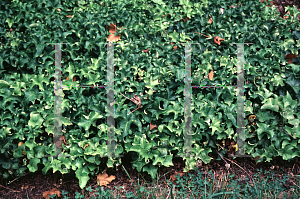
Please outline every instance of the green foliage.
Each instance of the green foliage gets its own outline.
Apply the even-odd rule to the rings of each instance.
[[[101,1],[105,6],[93,1],[52,1],[44,0],[37,3],[16,1],[1,1],[0,52],[0,107],[1,111],[0,130],[1,165],[0,174],[7,178],[12,174],[9,169],[13,170],[14,175],[22,174],[24,170],[19,168],[24,164],[17,158],[28,159],[24,166],[34,173],[42,165],[45,173],[51,170],[66,173],[71,169],[75,170],[81,189],[85,187],[91,173],[98,172],[97,167],[108,153],[106,143],[107,131],[105,122],[107,101],[105,88],[79,88],[78,85],[106,85],[107,49],[105,45],[109,33],[106,27],[113,23],[118,27],[115,35],[121,34],[121,39],[114,47],[115,85],[115,116],[116,127],[115,136],[116,144],[115,153],[117,157],[108,159],[106,163],[109,168],[121,163],[118,155],[131,151],[139,157],[133,161],[133,166],[140,171],[146,171],[154,179],[159,166],[171,166],[174,151],[183,157],[184,133],[184,96],[185,74],[184,45],[177,43],[178,49],[174,51],[170,42],[193,42],[192,49],[192,85],[226,85],[226,88],[193,88],[192,102],[193,154],[198,157],[185,157],[186,170],[193,170],[198,159],[208,164],[212,158],[208,155],[216,147],[216,142],[228,137],[233,138],[236,125],[236,89],[232,87],[236,81],[237,49],[232,43],[252,42],[254,45],[244,47],[245,70],[245,80],[250,82],[245,85],[245,115],[254,114],[258,116],[257,126],[253,127],[257,136],[252,138],[246,128],[246,152],[268,162],[273,156],[281,155],[285,161],[299,156],[299,139],[300,135],[299,118],[300,95],[299,58],[294,60],[293,64],[288,64],[284,56],[291,53],[299,55],[299,31],[295,30],[292,17],[282,20],[275,11],[275,6],[267,7],[258,1],[241,1],[242,5],[237,8],[229,8],[235,1],[220,2],[216,1],[153,1]],[[55,144],[52,140],[54,132],[54,92],[55,57],[52,43],[68,43],[61,46],[62,52],[62,85],[70,88],[63,88],[62,110],[62,124],[68,145],[63,144],[60,156],[56,155]],[[142,93],[148,97],[142,97],[142,107],[132,114],[126,115],[137,106],[132,103],[127,104],[118,93]],[[226,40],[220,45],[213,43],[215,35]],[[288,7],[291,16],[296,17],[299,13],[297,9]],[[213,69],[215,77],[211,80],[205,77]],[[286,132],[281,131],[277,126],[281,120],[285,121],[282,127]],[[150,131],[149,123],[157,124],[158,128]],[[213,36],[208,38],[194,32]],[[221,15],[220,6],[226,8]],[[213,23],[206,23],[212,17]],[[149,48],[149,53],[142,52]],[[26,144],[18,146],[21,141]],[[136,76],[141,76],[138,82]]]

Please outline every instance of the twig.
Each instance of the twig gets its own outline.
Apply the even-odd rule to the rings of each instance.
[[[212,36],[208,36],[198,32],[194,32],[192,33],[197,33],[209,38],[212,38]]]
[[[216,151],[219,155],[225,162],[227,165],[228,163],[224,158],[226,157],[222,158],[224,157],[216,150]],[[230,166],[231,171],[234,173],[234,172]]]
[[[21,191],[14,190],[6,187],[2,185],[0,185],[2,187],[10,190],[15,192],[19,192]]]
[[[295,138],[290,134],[286,132],[277,125],[278,128],[285,133],[290,136],[294,139],[297,139]]]
[[[128,99],[137,105],[139,106],[134,110],[131,112],[126,115],[128,115],[132,113],[141,107],[141,100],[139,96],[134,94],[133,98],[131,98],[131,99],[127,97],[123,94],[120,92],[120,94],[124,96],[124,97]]]
[[[21,177],[25,176],[26,175],[30,173],[27,173],[22,176],[20,176],[13,180],[7,183],[8,184],[10,184]]]
[[[248,172],[246,172],[243,168],[233,161],[224,157],[226,159],[230,161],[236,165],[240,168],[246,173],[247,173],[248,176],[252,179],[252,178],[251,174],[248,174]]]
[[[247,172],[240,166],[236,163],[231,160],[224,157],[224,158],[220,155],[220,154],[216,149],[216,151],[220,156],[226,163],[227,164],[228,164],[226,160],[225,159],[226,159],[233,163],[243,170],[251,179],[254,183],[255,183],[251,175],[249,174],[247,173],[249,172]]]

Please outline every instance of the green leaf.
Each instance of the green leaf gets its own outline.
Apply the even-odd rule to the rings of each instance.
[[[192,39],[188,36],[184,33],[186,32],[182,32],[181,34],[180,32],[180,42],[187,42],[185,41],[190,40],[191,42]],[[187,16],[190,17],[192,16]],[[188,15],[189,15],[189,14],[188,13]]]
[[[25,88],[26,90],[26,86],[25,82],[15,82],[15,84],[10,87],[14,88],[14,94],[18,95],[19,96],[23,95],[21,93],[21,88]]]
[[[162,124],[158,126],[158,129],[160,133],[163,131],[164,125],[165,124]]]
[[[44,91],[44,87],[43,83],[45,83],[47,85],[49,84],[49,80],[46,78],[44,74],[40,75],[34,75],[34,77],[32,79],[32,83],[30,87],[32,89],[33,86],[36,85],[40,88],[41,91]]]
[[[5,22],[7,22],[9,27],[10,28],[11,28],[13,23],[14,23],[14,20],[10,18],[7,18]]]
[[[145,162],[146,161],[150,158],[150,160],[153,156],[153,154],[148,151],[153,147],[153,143],[149,143],[149,142],[146,137],[146,135],[142,134],[144,135],[140,136],[135,135],[134,140],[132,144],[132,148],[131,146],[127,151],[134,151],[141,155],[141,157],[145,158]]]
[[[152,178],[153,179],[157,178],[156,177],[158,168],[157,168],[153,165],[152,164],[149,166],[145,166],[143,167],[143,171],[147,172]]]
[[[229,58],[229,56],[225,56],[220,58],[221,59],[220,62],[220,66],[227,66]]]
[[[158,78],[156,80],[152,80],[152,75],[151,78],[148,77],[144,79],[145,85],[146,83],[145,87],[152,89],[156,86],[160,84],[158,81],[159,81]]]
[[[162,1],[164,0],[152,0],[153,2],[158,4],[160,5],[164,5],[166,4]]]
[[[179,112],[180,114],[184,112],[183,108],[178,102],[172,101],[168,101],[172,104],[174,105],[172,106],[173,105],[169,105],[167,109],[162,112],[162,114],[167,115],[171,114],[169,113],[174,113],[175,117],[174,115],[174,119],[175,121],[178,117]],[[158,120],[158,115],[156,115],[157,117]]]
[[[6,81],[2,80],[0,80],[0,89],[6,88],[10,88],[10,84]]]
[[[275,83],[275,86],[281,85],[279,86],[284,86],[283,80],[282,77],[281,77],[278,75],[273,75],[275,76],[271,78],[271,82]]]
[[[300,88],[300,80],[295,79],[294,75],[292,75],[287,79],[286,83],[290,85],[293,89],[296,94],[299,94]]]
[[[37,164],[40,163],[40,159],[36,157],[32,159],[31,159],[28,165],[26,166],[30,169],[28,170],[33,173],[38,170],[38,168]]]
[[[147,164],[145,161],[141,161],[141,159],[138,159],[132,162],[133,167],[135,167],[139,173],[140,171],[141,173],[142,168]]]
[[[266,135],[267,134],[268,139],[272,138],[274,135],[274,131],[270,129],[269,125],[268,125],[264,123],[257,123],[258,129],[256,130],[257,134],[259,140],[261,140],[264,134],[263,135],[263,131]]]
[[[3,162],[5,163],[2,163],[2,167],[5,169],[10,169],[12,165],[12,163],[7,162]]]
[[[31,113],[30,115],[30,119],[28,123],[28,125],[33,127],[37,125],[40,127],[44,120],[40,115],[41,114],[36,113],[38,114],[34,113]]]
[[[88,175],[90,173],[86,170],[88,169],[86,169],[82,167],[82,168],[77,169],[76,173],[75,171],[76,176],[79,180],[79,185],[81,189],[84,189],[89,179],[90,179]]]
[[[294,40],[292,39],[287,39],[285,40],[279,44],[279,47],[284,46],[284,49],[285,51],[291,49],[289,48],[293,48],[294,42]]]
[[[97,112],[93,111],[87,116],[83,116],[85,117],[85,119],[81,118],[81,121],[77,124],[82,127],[87,131],[91,128],[90,127],[94,121],[98,119],[103,118],[103,116],[98,114]]]
[[[175,29],[173,32],[174,33],[169,34],[169,38],[170,37],[172,42],[177,43],[179,35],[176,31]]]
[[[167,167],[172,166],[174,166],[172,160],[173,155],[167,155],[164,160],[163,165]]]
[[[263,109],[267,109],[277,112],[279,111],[279,106],[276,104],[278,104],[278,100],[276,100],[273,98],[269,98],[265,101],[267,102],[260,108]]]
[[[139,119],[136,119],[136,116],[132,116],[134,115],[133,113],[128,116],[126,116],[126,119],[124,119],[121,121],[120,128],[123,129],[124,133],[123,131],[123,137],[126,137],[131,129],[131,125],[132,123],[136,125],[141,133],[142,129],[142,125]]]
[[[222,132],[222,128],[220,126],[220,120],[216,119],[214,119],[213,118],[212,123],[209,128],[213,129],[212,130],[212,135],[214,135],[214,132],[217,131],[220,133]]]
[[[43,43],[41,44],[37,44],[36,47],[36,52],[34,56],[34,58],[39,57],[42,53],[44,49],[45,44]]]
[[[270,113],[270,111],[261,111],[256,114],[259,119],[259,121],[263,123],[271,119],[273,119],[273,117]]]

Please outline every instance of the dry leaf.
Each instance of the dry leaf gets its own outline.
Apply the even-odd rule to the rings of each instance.
[[[106,3],[98,3],[101,5],[107,7],[105,4]]]
[[[221,13],[224,14],[224,9],[222,8],[220,8]]]
[[[105,170],[102,174],[98,174],[97,177],[97,184],[100,186],[107,186],[107,184],[112,183],[110,182],[116,179],[116,177],[112,175],[113,176],[109,176],[105,173],[107,172]]]
[[[230,164],[226,163],[225,165],[226,169],[229,169],[230,168]]]
[[[63,134],[62,138],[64,145],[67,145],[67,143],[64,135]]]
[[[285,20],[290,16],[283,16],[283,19]],[[290,13],[288,10],[285,15],[287,14],[291,14]]]
[[[150,123],[150,130],[155,129],[153,128],[157,128],[157,125],[152,125],[154,124]]]
[[[245,175],[241,175],[241,180],[245,180]]]
[[[226,41],[224,39],[217,36],[214,38],[214,42],[219,45],[220,45],[222,41]]]
[[[209,74],[209,80],[213,80],[213,75],[214,75],[212,70]]]
[[[197,167],[201,167],[202,165],[202,161],[200,160],[198,160],[195,165]]]
[[[293,63],[293,59],[295,59],[299,56],[298,55],[292,54],[287,54],[289,55],[285,55],[285,59],[288,60],[288,64],[292,64]]]
[[[213,20],[210,16],[210,20],[209,18],[208,23],[210,23],[210,25],[213,21]]]
[[[142,50],[143,52],[148,53],[149,52],[149,48],[146,50]]]
[[[69,77],[67,77],[66,80],[69,80]]]
[[[115,34],[113,33],[115,33],[117,29],[115,24],[111,23],[110,22],[110,26],[106,26],[109,28],[109,33]]]
[[[184,174],[184,172],[176,172],[175,170],[175,173],[169,177],[174,181],[176,181],[177,180],[175,176],[178,174],[179,174],[181,178]]]
[[[173,46],[173,51],[177,50],[178,46]],[[171,45],[174,45],[176,43],[172,42],[171,41]]]
[[[23,192],[23,189],[28,189],[29,185],[24,186],[26,187],[22,186],[21,188]]]
[[[114,36],[114,34],[110,34],[107,39],[107,41],[112,42],[116,42],[120,40],[121,36],[121,34],[118,35],[120,36]]]
[[[121,34],[120,34],[117,36],[113,35],[116,33],[117,28],[115,24],[111,23],[110,22],[110,26],[105,26],[109,28],[109,33],[112,33],[108,36],[107,41],[112,42],[116,42],[120,40]]]
[[[50,199],[49,195],[53,196],[52,195],[54,194],[58,196],[59,197],[61,197],[61,192],[59,191],[55,188],[51,189],[50,191],[46,191],[43,193],[43,197],[46,199]]]
[[[85,144],[84,149],[86,149],[86,147],[90,146],[88,145],[90,144]]]
[[[23,145],[24,143],[23,142],[19,142],[18,145],[19,146]],[[24,152],[23,150],[23,155],[28,155]]]
[[[69,16],[65,16],[68,17],[74,17],[71,15],[67,15]]]
[[[182,20],[185,22],[190,18],[186,17],[186,18]]]
[[[258,156],[254,158],[256,163],[257,164],[258,164],[257,160],[261,157],[259,156]]]

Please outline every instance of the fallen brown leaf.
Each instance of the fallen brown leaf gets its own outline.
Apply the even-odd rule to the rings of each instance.
[[[214,75],[212,70],[209,74],[209,79],[212,80],[213,80],[213,75]]]
[[[155,129],[153,128],[157,128],[157,125],[152,125],[154,124],[150,123],[150,130]]]
[[[292,64],[293,63],[293,59],[295,59],[299,56],[298,55],[292,54],[287,54],[289,55],[285,55],[285,59],[288,60],[288,64]]]
[[[283,16],[283,19],[286,20],[289,16]],[[289,15],[290,13],[288,10],[285,15],[288,14]]]
[[[59,191],[55,188],[54,188],[49,191],[47,191],[43,192],[43,197],[46,199],[50,199],[49,195],[53,196],[52,195],[54,194],[58,196],[59,197],[61,197],[61,192]]]
[[[178,46],[173,46],[173,51],[177,50]],[[171,41],[171,45],[174,45],[176,43],[172,42]]]
[[[24,143],[23,142],[19,142],[18,145],[19,146],[23,145]],[[28,155],[24,152],[23,150],[23,155]]]
[[[109,33],[115,34],[113,33],[115,33],[117,29],[115,24],[111,23],[110,22],[110,26],[105,26],[109,28]]]
[[[183,172],[176,172],[175,170],[175,173],[169,177],[174,181],[176,181],[177,180],[175,176],[178,174],[179,174],[181,178],[185,173]]]
[[[119,36],[114,36],[114,34],[110,34],[107,39],[107,41],[112,42],[116,42],[120,40],[121,36],[121,34],[117,35]]]
[[[65,136],[63,134],[62,138],[64,145],[67,145],[67,142]]]
[[[100,186],[107,186],[107,184],[112,183],[110,182],[116,179],[116,177],[112,175],[110,176],[107,175],[105,170],[102,174],[98,174],[97,177],[97,184]]]
[[[186,17],[186,18],[182,20],[185,22],[190,18]]]
[[[208,23],[210,23],[210,25],[213,21],[213,20],[210,16],[210,20],[209,18]]]
[[[149,52],[149,48],[146,50],[142,50],[143,52],[148,53]]]
[[[219,45],[221,45],[221,42],[226,40],[224,40],[224,39],[217,36],[214,38],[214,42]]]

